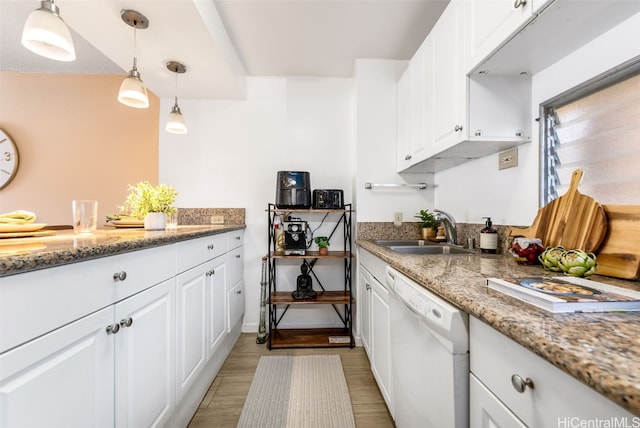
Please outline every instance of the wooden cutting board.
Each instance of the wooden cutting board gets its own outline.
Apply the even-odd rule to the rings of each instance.
[[[539,210],[533,224],[528,228],[509,228],[509,235],[541,239],[544,246],[561,246],[567,249],[581,249],[588,252],[594,252],[599,248],[605,237],[607,230],[607,216],[602,206],[591,197],[581,194],[577,189],[583,174],[582,170],[578,169],[573,172],[569,189],[562,195]]]
[[[638,279],[640,275],[640,205],[603,205],[608,219],[608,231],[601,248],[597,254],[597,260],[598,266],[596,274],[625,279]]]

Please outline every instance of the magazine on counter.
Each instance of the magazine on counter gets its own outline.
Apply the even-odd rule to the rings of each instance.
[[[532,277],[528,278],[487,278],[488,287],[526,302],[548,311],[556,313],[567,312],[598,312],[621,311],[640,311],[640,292],[581,278],[571,277]]]

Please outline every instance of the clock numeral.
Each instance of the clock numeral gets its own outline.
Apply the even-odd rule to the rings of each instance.
[[[4,160],[10,162],[12,159],[12,153],[10,152],[4,152],[3,156]]]

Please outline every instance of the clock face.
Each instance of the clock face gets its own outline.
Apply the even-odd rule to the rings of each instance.
[[[5,188],[12,180],[15,176],[17,172],[19,164],[19,156],[17,147],[13,141],[5,132],[0,129],[0,189]]]

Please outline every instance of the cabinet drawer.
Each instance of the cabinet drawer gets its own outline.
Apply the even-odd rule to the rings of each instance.
[[[182,272],[195,266],[219,256],[227,252],[227,234],[218,234],[177,243],[177,271]]]
[[[243,245],[243,240],[244,230],[238,230],[230,232],[227,233],[228,241],[228,249],[230,250],[239,247]]]
[[[0,286],[2,297],[0,301],[0,353],[134,294],[175,275],[175,245],[167,245],[113,256],[10,276],[2,278]],[[116,279],[116,274],[121,276]]]
[[[472,373],[499,399],[529,427],[557,427],[560,420],[569,420],[573,417],[588,419],[622,417],[633,418],[633,415],[595,391],[489,326],[470,316],[470,368]],[[527,387],[523,393],[518,393],[512,384],[512,375],[518,375],[523,379],[530,378],[533,382],[533,388]]]

